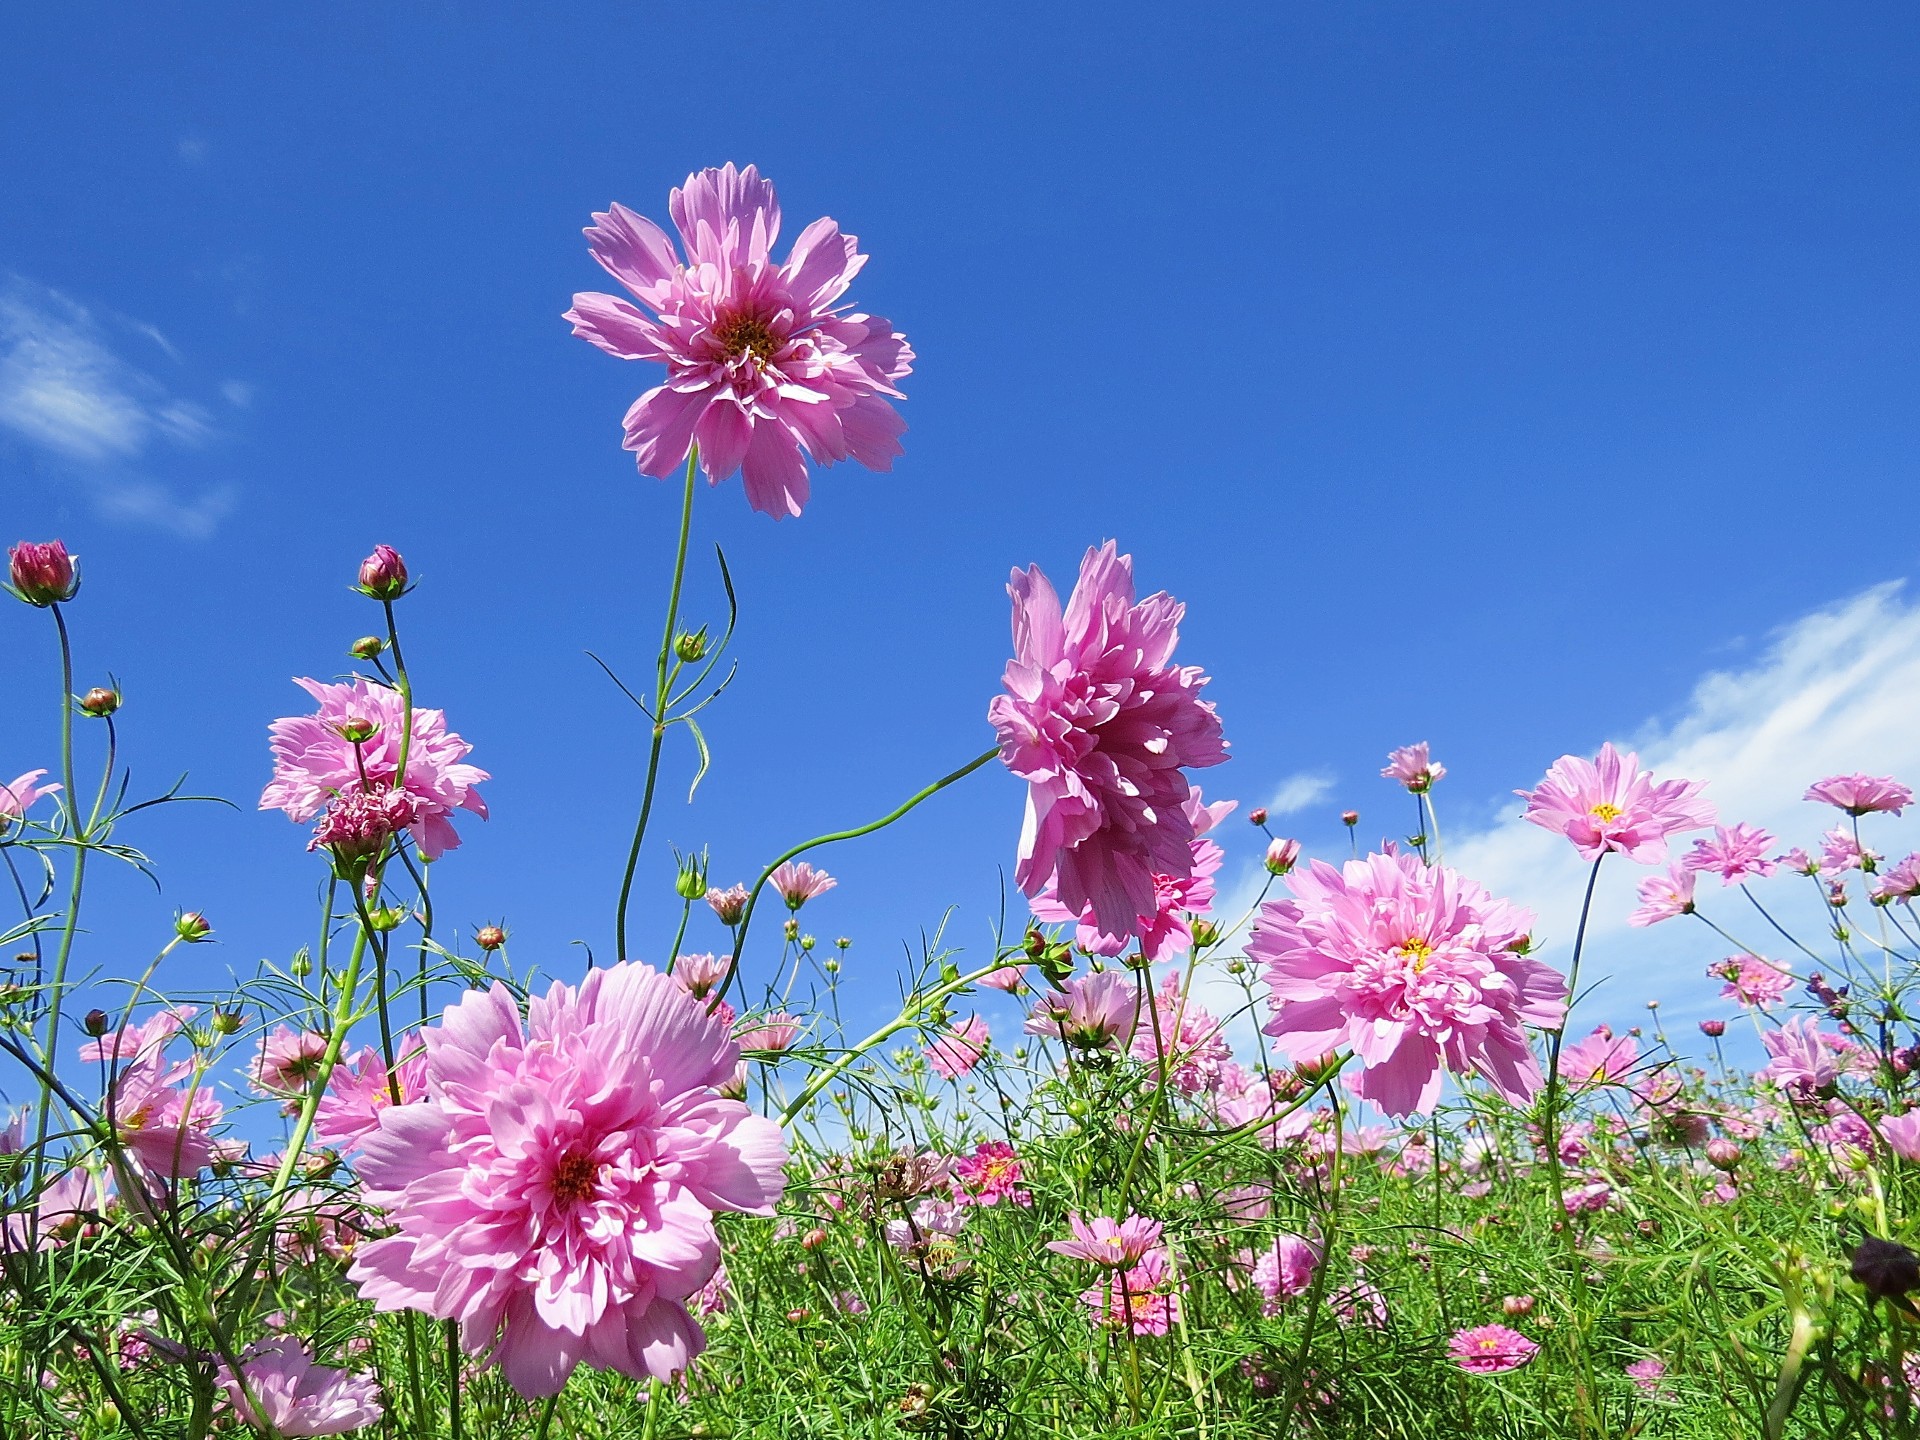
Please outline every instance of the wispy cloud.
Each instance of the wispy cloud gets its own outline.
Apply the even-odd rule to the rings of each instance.
[[[1301,812],[1320,802],[1332,793],[1336,779],[1330,772],[1312,771],[1298,773],[1284,778],[1276,788],[1266,807],[1272,817],[1280,817]]]
[[[198,449],[217,437],[214,421],[206,407],[178,395],[115,347],[114,333],[136,338],[170,361],[178,361],[176,349],[155,326],[118,317],[103,319],[66,295],[14,275],[0,285],[0,425],[49,457],[103,516],[157,526],[196,538],[208,534],[233,504],[232,487],[212,487],[190,495],[144,473],[141,464],[163,449]]]

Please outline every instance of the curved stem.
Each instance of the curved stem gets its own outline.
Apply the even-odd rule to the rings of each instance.
[[[656,666],[656,687],[648,765],[641,806],[623,874],[616,911],[615,961],[627,959],[627,921],[633,885],[654,796],[661,754],[668,720],[667,711],[671,688],[673,651],[695,497],[698,451],[697,444],[690,449],[686,466],[680,528],[664,631]]]

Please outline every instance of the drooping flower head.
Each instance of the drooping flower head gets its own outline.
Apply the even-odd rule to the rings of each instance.
[[[955,1080],[972,1070],[986,1052],[990,1043],[990,1034],[985,1021],[975,1013],[960,1024],[945,1031],[922,1050],[932,1069],[947,1080]]]
[[[470,993],[426,1031],[426,1099],[383,1110],[359,1166],[369,1202],[387,1211],[397,1233],[361,1244],[349,1275],[381,1311],[410,1308],[460,1322],[463,1344],[501,1365],[508,1381],[524,1396],[553,1395],[582,1360],[637,1378],[668,1378],[704,1347],[704,1335],[685,1305],[710,1279],[720,1259],[714,1211],[770,1214],[783,1186],[784,1143],[777,1126],[714,1091],[733,1075],[740,1051],[723,1026],[671,979],[649,967],[625,962],[592,971],[577,989],[558,982],[522,1016],[505,986]]]
[[[1010,994],[1015,993],[1024,982],[1027,966],[1023,964],[1006,964],[982,977],[978,983],[983,986]]]
[[[240,1376],[221,1363],[216,1377],[238,1417],[247,1425],[270,1429],[287,1437],[339,1436],[378,1422],[384,1415],[374,1377],[316,1364],[302,1342],[291,1338],[277,1338],[252,1345],[240,1359]]]
[[[727,888],[710,887],[706,894],[706,901],[722,924],[732,926],[738,923],[744,914],[749,898],[745,885],[737,884]]]
[[[1070,916],[1087,916],[1106,935],[1130,936],[1159,909],[1156,876],[1192,879],[1194,826],[1186,807],[1191,788],[1182,768],[1212,766],[1228,758],[1219,719],[1200,693],[1208,679],[1199,668],[1171,665],[1184,607],[1161,592],[1136,603],[1131,558],[1110,542],[1087,553],[1066,608],[1038,567],[1014,572],[1010,585],[1015,655],[1005,670],[1006,692],[993,699],[988,715],[999,736],[1001,759],[1030,786],[1015,878],[1030,899],[1049,887]]]
[[[44,768],[30,771],[16,778],[9,784],[0,785],[0,834],[4,834],[13,823],[22,819],[29,807],[42,797],[59,792],[62,787],[58,783],[42,786],[37,783],[47,772]]]
[[[142,1022],[127,1021],[122,1028],[111,1030],[101,1037],[80,1044],[77,1057],[84,1062],[108,1061],[143,1058],[158,1051],[198,1013],[196,1006],[163,1008]]]
[[[1731,885],[1748,878],[1765,878],[1774,874],[1778,864],[1765,853],[1775,844],[1775,837],[1765,830],[1740,822],[1732,827],[1716,826],[1712,839],[1697,839],[1682,862],[1689,870],[1720,874],[1724,884]]]
[[[803,1032],[804,1026],[796,1016],[782,1010],[751,1017],[738,1031],[736,1042],[742,1051],[779,1053],[791,1048]]]
[[[1667,835],[1714,823],[1713,806],[1699,797],[1701,783],[1681,780],[1655,782],[1650,772],[1640,770],[1637,753],[1620,754],[1607,742],[1593,761],[1570,755],[1560,757],[1533,791],[1515,791],[1529,802],[1524,819],[1567,837],[1585,860],[1593,861],[1609,851],[1618,851],[1640,864],[1659,864],[1667,860]]]
[[[1827,777],[1815,783],[1805,792],[1803,799],[1836,806],[1856,818],[1876,811],[1898,815],[1913,802],[1913,794],[1910,788],[1892,777],[1878,777],[1857,773]]]
[[[904,399],[896,383],[910,372],[914,352],[886,319],[849,310],[839,302],[867,259],[829,217],[803,230],[783,265],[771,259],[782,221],[774,187],[751,165],[740,171],[730,164],[691,175],[668,199],[687,256],[683,264],[668,236],[653,222],[616,202],[584,232],[595,260],[646,307],[605,293],[580,292],[565,317],[577,335],[619,359],[656,361],[667,366],[667,381],[642,395],[626,413],[624,443],[645,475],[670,477],[698,443],[702,467],[715,485],[740,470],[751,506],[777,518],[800,514],[809,494],[807,460],[826,466],[851,457],[874,471],[890,470],[905,425],[888,399]]]
[[[810,900],[837,886],[837,880],[823,870],[816,870],[810,863],[789,861],[776,868],[769,877],[768,883],[781,895],[790,910],[797,912]]]
[[[1513,1329],[1502,1325],[1492,1324],[1457,1331],[1449,1340],[1449,1351],[1459,1368],[1474,1374],[1496,1374],[1516,1369],[1527,1363],[1538,1351],[1538,1345]]]
[[[1554,1027],[1565,1018],[1565,979],[1550,967],[1523,954],[1533,916],[1443,866],[1428,866],[1413,855],[1374,854],[1336,869],[1321,860],[1287,878],[1293,898],[1266,902],[1247,946],[1248,958],[1263,966],[1275,1015],[1264,1028],[1292,1059],[1311,1059],[1348,1045],[1364,1066],[1351,1088],[1392,1115],[1429,1111],[1439,1095],[1443,1070],[1483,1076],[1496,1091],[1518,1104],[1529,1100],[1543,1081],[1523,1026]]]
[[[1048,991],[1041,995],[1024,1026],[1025,1033],[1058,1039],[1079,1050],[1102,1050],[1122,1048],[1133,1036],[1139,1005],[1139,999],[1124,973],[1110,970],[1097,972],[1070,980],[1064,993]]]
[[[1411,793],[1424,794],[1447,773],[1444,766],[1430,760],[1428,742],[1422,741],[1409,746],[1399,748],[1389,753],[1387,766],[1381,771],[1382,777],[1398,781]]]
[[[1672,863],[1666,870],[1643,879],[1636,890],[1641,905],[1627,917],[1630,926],[1644,927],[1696,911],[1697,871],[1681,863]]]
[[[680,955],[676,958],[672,972],[674,979],[696,999],[705,999],[725,978],[731,968],[732,955],[718,956],[710,952]]]
[[[275,765],[274,776],[261,795],[260,809],[281,809],[297,822],[311,821],[337,795],[391,785],[399,768],[401,733],[405,725],[405,702],[398,692],[356,676],[347,684],[295,679],[321,707],[315,714],[278,719],[269,726]],[[430,859],[461,844],[450,818],[460,808],[485,817],[488,809],[476,786],[490,775],[463,760],[473,747],[447,728],[444,711],[415,707],[404,788],[418,807],[411,835]],[[367,732],[372,734],[356,745],[347,735]]]

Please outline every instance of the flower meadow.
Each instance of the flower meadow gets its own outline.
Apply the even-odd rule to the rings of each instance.
[[[58,539],[11,546],[9,623],[53,630],[60,673],[18,676],[14,694],[59,704],[58,754],[1,757],[0,857],[5,857],[4,1116],[0,1426],[3,1436],[555,1436],[1830,1437],[1920,1434],[1919,1023],[1920,853],[1901,854],[1912,790],[1892,776],[1805,775],[1806,833],[1777,837],[1718,811],[1701,779],[1649,774],[1631,752],[1567,755],[1516,794],[1525,818],[1576,851],[1590,873],[1565,969],[1547,962],[1534,915],[1447,864],[1436,801],[1448,768],[1420,742],[1383,757],[1382,789],[1412,797],[1419,830],[1365,850],[1353,810],[1346,853],[1315,855],[1221,793],[1231,729],[1179,639],[1183,610],[1108,539],[1067,576],[1014,567],[1003,689],[983,697],[982,751],[866,825],[804,839],[738,876],[686,856],[669,895],[637,887],[665,746],[707,751],[699,712],[724,700],[736,621],[696,626],[680,610],[696,507],[737,503],[803,522],[814,476],[842,460],[884,471],[902,451],[907,338],[847,299],[866,258],[830,218],[787,244],[772,182],[732,165],[691,175],[664,206],[674,232],[622,204],[592,217],[587,250],[622,291],[574,296],[573,333],[646,376],[622,428],[638,469],[684,495],[657,662],[633,698],[649,742],[622,884],[591,928],[594,958],[516,954],[506,927],[435,910],[429,878],[487,816],[485,757],[409,667],[406,618],[436,598],[386,543],[350,570],[348,673],[299,679],[299,711],[267,725],[258,801],[311,856],[321,914],[289,912],[286,954],[221,994],[183,993],[171,956],[217,938],[217,908],[154,917],[155,951],[136,967],[89,950],[87,882],[105,866],[153,866],[143,831],[182,791],[146,792],[118,764],[121,696],[74,682],[111,664],[111,638],[90,633],[80,563]],[[930,938],[908,969],[899,1014],[866,1034],[842,1022],[842,987],[861,962],[807,929],[822,896],[857,914],[832,857],[998,763],[1026,784],[1025,815],[1006,829],[1014,918],[978,953]],[[1683,1035],[1593,1024],[1578,1012],[1607,955],[1587,938],[1602,867],[1640,876],[1632,925],[1687,929],[1722,1015]],[[1224,827],[1250,825],[1265,844],[1264,886],[1242,914],[1223,910]],[[1765,1062],[1736,1069],[1725,1039],[1749,1028]]]

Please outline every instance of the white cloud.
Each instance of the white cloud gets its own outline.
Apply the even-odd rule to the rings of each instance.
[[[1271,816],[1278,817],[1294,814],[1307,809],[1324,799],[1334,790],[1335,776],[1321,770],[1290,775],[1281,781],[1266,807]]]
[[[200,537],[208,533],[233,502],[230,490],[185,495],[133,468],[162,448],[198,449],[217,436],[208,409],[171,393],[165,385],[116,351],[106,326],[89,310],[60,292],[12,276],[0,289],[0,425],[60,462],[64,476],[89,495],[99,513]],[[115,328],[142,336],[173,361],[178,354],[163,334],[150,324],[114,317]]]

